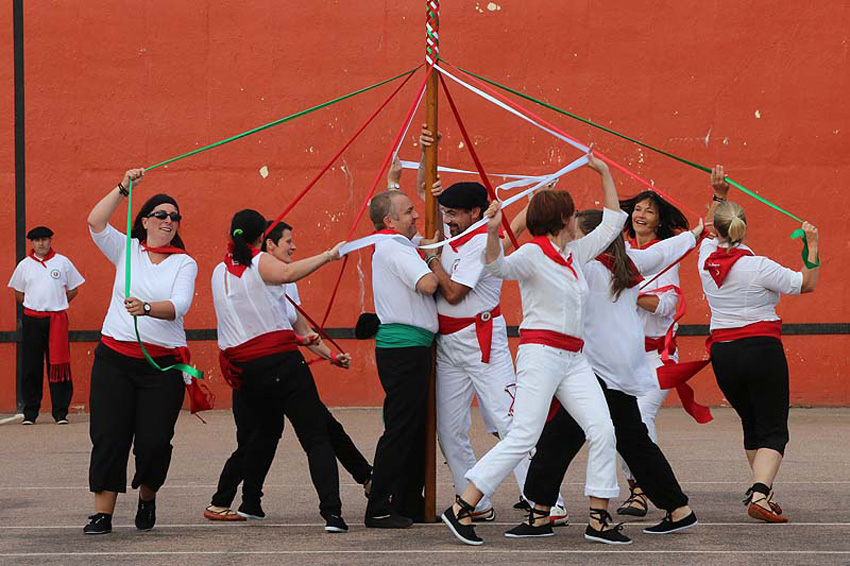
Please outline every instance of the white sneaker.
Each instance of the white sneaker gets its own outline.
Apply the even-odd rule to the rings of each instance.
[[[553,526],[564,526],[569,524],[569,514],[565,507],[561,505],[556,505],[551,507],[549,517],[550,524]]]

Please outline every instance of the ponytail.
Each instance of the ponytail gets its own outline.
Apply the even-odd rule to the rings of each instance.
[[[252,248],[253,244],[260,238],[264,231],[266,224],[266,220],[261,214],[254,210],[249,209],[245,209],[236,213],[233,218],[230,227],[231,253],[234,263],[245,266],[251,266],[253,257]]]
[[[613,265],[611,266],[612,278],[610,286],[610,292],[614,301],[618,300],[621,292],[632,285],[635,279],[639,274],[627,254],[622,231],[603,253],[613,257]],[[578,212],[577,217],[578,225],[582,233],[586,235],[593,231],[602,221],[603,211],[591,209]]]
[[[747,228],[746,216],[742,207],[736,203],[729,201],[723,201],[716,207],[714,217],[714,226],[717,233],[730,247],[739,244],[745,239]]]

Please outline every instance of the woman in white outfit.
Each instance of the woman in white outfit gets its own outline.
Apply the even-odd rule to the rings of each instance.
[[[589,447],[585,493],[590,499],[591,514],[585,537],[596,541],[629,544],[631,540],[607,523],[609,499],[618,495],[615,434],[604,395],[586,358],[582,353],[583,321],[588,288],[582,269],[620,235],[626,216],[620,209],[614,182],[605,163],[589,154],[589,167],[601,175],[605,208],[603,220],[598,228],[583,238],[575,239],[574,204],[568,192],[545,190],[535,195],[528,208],[527,226],[534,239],[505,258],[498,231],[501,220],[500,203],[492,203],[486,214],[490,218],[485,256],[486,268],[501,278],[519,281],[523,310],[520,344],[517,359],[517,384],[513,423],[507,435],[467,473],[468,484],[463,493],[442,515],[442,519],[457,538],[466,544],[479,545],[484,542],[476,534],[471,521],[475,506],[485,494],[490,495],[537,442],[554,395],[583,428]]]

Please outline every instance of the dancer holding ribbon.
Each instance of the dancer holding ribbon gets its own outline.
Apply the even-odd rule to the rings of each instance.
[[[328,532],[344,532],[349,529],[342,518],[337,464],[329,438],[324,409],[308,366],[298,349],[299,342],[288,317],[282,285],[304,278],[326,264],[338,259],[340,243],[319,255],[287,264],[259,250],[267,222],[257,211],[246,209],[235,214],[231,223],[228,250],[223,261],[215,267],[211,281],[216,318],[222,373],[230,385],[237,390],[233,409],[237,424],[237,437],[246,441],[242,501],[237,514],[245,518],[260,519],[265,517],[261,504],[263,482],[270,467],[284,426],[284,415],[289,418],[308,459],[311,478],[319,497],[319,508]],[[248,425],[248,435],[238,429]],[[211,512],[222,511],[216,508],[207,508]],[[243,410],[247,420],[240,418]]]
[[[646,274],[646,282],[641,285],[637,300],[638,314],[644,328],[646,356],[651,370],[661,366],[667,359],[678,362],[678,351],[676,345],[677,319],[684,315],[684,297],[680,288],[679,262],[660,273]],[[687,219],[681,211],[653,191],[646,190],[631,198],[620,202],[621,206],[629,215],[626,225],[627,249],[643,250],[690,228]],[[652,391],[638,397],[638,404],[643,422],[647,427],[650,439],[657,444],[656,416],[670,390],[658,388],[656,379]],[[637,483],[624,461],[622,467],[628,481],[630,492],[629,498],[617,509],[617,514],[641,517],[647,515],[648,507],[646,495]]]
[[[643,529],[646,534],[667,534],[696,526],[697,520],[665,456],[649,435],[638,406],[638,397],[657,388],[657,378],[648,364],[644,350],[644,333],[636,304],[643,273],[657,273],[694,247],[704,227],[701,221],[695,229],[665,240],[645,250],[627,249],[620,234],[606,250],[584,267],[589,290],[584,316],[585,328],[585,353],[604,393],[616,433],[617,450],[629,466],[653,503],[668,513],[658,525]],[[535,525],[535,515],[545,515],[553,502],[568,466],[583,444],[584,432],[569,413],[560,408],[543,430],[526,480],[525,493],[538,504],[527,521],[505,534],[510,537],[531,537],[552,535],[549,524]],[[578,213],[579,234],[589,234],[601,224],[603,213],[597,209]]]
[[[85,534],[104,534],[112,531],[111,521],[118,493],[125,493],[127,465],[131,444],[134,450],[136,471],[131,486],[139,489],[139,500],[135,523],[137,529],[145,531],[153,528],[156,520],[156,493],[165,481],[171,458],[174,428],[184,397],[184,379],[177,368],[162,372],[148,364],[134,328],[134,317],[138,324],[138,335],[149,355],[161,366],[177,362],[188,363],[189,357],[183,320],[192,303],[197,267],[195,260],[188,256],[179,233],[182,217],[176,199],[159,193],[146,201],[135,217],[128,246],[126,236],[108,223],[132,185],[139,186],[144,169],[133,169],[89,212],[88,223],[93,241],[116,269],[109,307],[102,329],[102,339],[95,351],[90,394],[90,433],[92,448],[89,476],[90,490],[95,493],[95,512],[84,529]],[[125,297],[125,278],[131,273],[129,296]],[[124,271],[128,253],[130,269]]]
[[[585,264],[592,260],[620,234],[627,215],[620,210],[615,184],[606,164],[588,153],[588,166],[601,175],[605,210],[600,226],[583,238],[575,239],[574,205],[569,193],[545,189],[534,196],[528,208],[527,226],[534,239],[505,258],[498,232],[501,219],[500,203],[493,202],[485,215],[489,218],[485,260],[487,269],[500,278],[519,280],[523,311],[520,344],[517,359],[517,386],[513,420],[508,434],[465,475],[469,482],[463,493],[441,518],[460,541],[472,545],[483,544],[472,526],[472,513],[483,496],[492,494],[508,474],[535,446],[545,423],[547,410],[554,395],[580,423],[590,443],[585,494],[590,498],[591,514],[585,537],[601,542],[627,544],[632,541],[608,523],[608,500],[618,495],[614,428],[603,393],[582,351],[583,345],[583,312],[586,307],[588,288],[583,271]]]
[[[705,240],[700,247],[698,266],[703,289],[711,311],[710,357],[718,385],[741,419],[744,447],[752,473],[753,485],[747,490],[745,502],[750,517],[773,523],[787,523],[788,518],[773,500],[773,483],[781,464],[788,439],[789,376],[787,361],[781,340],[782,324],[775,310],[781,295],[814,292],[819,276],[818,229],[806,221],[801,225],[807,242],[802,271],[796,272],[762,256],[757,256],[744,244],[748,227],[743,207],[726,199],[729,189],[723,167],[718,165],[712,172],[711,180],[714,192],[709,212],[717,238]]]

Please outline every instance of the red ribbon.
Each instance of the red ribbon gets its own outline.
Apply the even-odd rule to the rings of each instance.
[[[572,254],[565,260],[563,256],[555,250],[554,245],[546,236],[536,236],[527,243],[538,245],[547,257],[558,264],[568,268],[578,280],[576,270],[572,267],[573,259]]]

